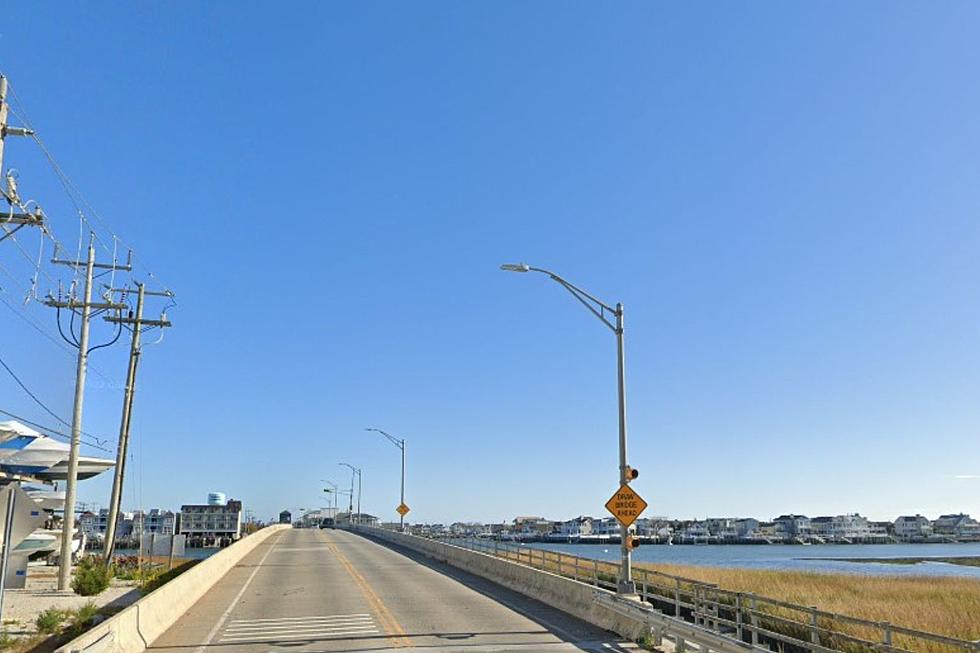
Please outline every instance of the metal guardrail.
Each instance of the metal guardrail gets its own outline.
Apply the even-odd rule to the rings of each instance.
[[[865,653],[980,653],[980,641],[972,642],[891,624],[848,616],[750,593],[732,591],[698,580],[642,568],[633,568],[638,593],[643,601],[671,615],[716,632],[739,642],[784,653]],[[477,538],[426,538],[453,546],[488,554],[605,589],[615,590],[619,568],[616,564],[560,552]]]

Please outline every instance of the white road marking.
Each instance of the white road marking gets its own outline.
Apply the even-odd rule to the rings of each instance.
[[[208,634],[205,643],[196,648],[194,653],[203,653],[208,646],[210,646],[215,636],[220,630],[224,623],[247,589],[261,567],[270,554],[274,549],[276,543],[272,543],[269,549],[256,566],[236,596]],[[277,543],[282,537],[282,531],[276,539]]]
[[[380,634],[370,614],[360,613],[348,615],[333,615],[298,617],[287,617],[268,619],[236,620],[229,622],[220,639],[219,644],[241,643],[246,641],[308,639],[321,639],[357,635],[363,636],[367,635]]]
[[[229,621],[229,625],[240,624],[251,624],[269,622],[282,622],[329,619],[339,619],[350,618],[352,619],[370,617],[369,613],[356,613],[358,614],[342,615],[316,616],[298,617],[289,617],[258,619],[242,619]]]
[[[238,633],[291,630],[347,627],[374,626],[372,619],[365,619],[363,620],[333,621],[321,622],[310,622],[286,624],[267,624],[247,625],[225,628],[225,634]]]
[[[365,627],[316,631],[292,634],[270,633],[260,633],[222,637],[219,644],[264,640],[272,640],[276,641],[288,639],[320,639],[353,635],[362,635],[380,634],[376,627],[370,626]]]

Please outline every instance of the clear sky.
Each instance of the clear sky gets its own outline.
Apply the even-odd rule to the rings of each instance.
[[[611,333],[547,277],[499,272],[500,262],[524,261],[554,270],[606,300],[625,302],[631,461],[642,473],[634,487],[651,503],[648,514],[686,517],[860,512],[874,518],[980,510],[980,86],[980,5],[966,2],[676,3],[297,3],[117,3],[11,2],[0,26],[0,65],[52,153],[103,218],[178,297],[173,330],[143,355],[124,507],[177,507],[219,490],[244,501],[259,517],[321,504],[322,478],[349,483],[342,461],[363,467],[363,510],[393,519],[398,497],[398,449],[364,427],[379,427],[408,440],[408,518],[423,521],[600,515],[617,482],[615,344]],[[71,414],[73,359],[2,305],[0,354],[33,390],[65,418]],[[42,201],[60,240],[77,246],[78,220],[54,174],[30,141],[9,139],[4,165],[19,169],[22,194]],[[86,397],[85,430],[115,439],[121,402],[120,388],[94,374]],[[32,271],[24,252],[0,242],[0,296],[18,305]],[[0,373],[0,407],[48,424],[54,421]],[[116,382],[124,377],[124,345],[93,353],[93,364]],[[80,484],[81,500],[105,507],[112,479],[106,476]],[[33,302],[22,310],[56,334],[53,312]],[[38,290],[45,292],[68,271],[45,264]],[[25,251],[37,255],[37,234],[17,234]]]

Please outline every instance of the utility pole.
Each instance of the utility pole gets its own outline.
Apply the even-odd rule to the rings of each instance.
[[[135,389],[136,375],[141,353],[141,337],[143,330],[156,327],[161,329],[172,326],[164,313],[159,320],[143,320],[144,299],[147,295],[172,297],[172,292],[147,292],[143,283],[137,283],[137,299],[135,315],[130,310],[128,316],[104,317],[105,321],[126,326],[131,329],[132,334],[130,352],[116,460],[110,503],[104,550],[105,560],[107,566],[111,563],[115,544],[116,527],[121,501]],[[112,289],[110,292],[130,293],[130,288]]]
[[[66,309],[74,312],[81,308],[81,323],[78,341],[71,343],[78,347],[75,393],[72,420],[71,436],[61,548],[59,560],[58,589],[63,592],[69,588],[71,569],[71,548],[75,522],[75,505],[77,490],[77,479],[84,394],[89,348],[89,329],[92,310],[122,310],[127,306],[113,303],[110,296],[102,302],[92,302],[92,287],[95,268],[130,271],[132,265],[98,264],[95,259],[94,234],[91,234],[87,254],[87,261],[85,265],[85,283],[83,301],[79,302],[72,295],[66,300],[49,297],[44,303],[59,310]],[[52,259],[52,263],[68,265],[77,269],[83,266],[80,261]]]
[[[0,212],[0,225],[12,224],[17,226],[13,230],[8,232],[4,226],[3,233],[0,237],[1,242],[26,225],[39,226],[43,224],[44,217],[40,207],[35,208],[34,213],[20,212],[14,212],[13,207],[20,206],[16,183],[13,177],[5,174],[3,165],[5,138],[9,136],[30,136],[34,134],[32,130],[20,127],[13,127],[8,124],[9,105],[6,99],[8,87],[8,79],[0,74],[0,178],[6,182],[6,189],[0,189],[12,209],[5,215]]]
[[[8,118],[9,106],[6,99],[8,88],[8,79],[4,76],[0,74],[0,176],[2,176],[3,170],[4,141],[6,136],[30,136],[34,134],[32,130],[24,128],[12,127],[8,125]]]

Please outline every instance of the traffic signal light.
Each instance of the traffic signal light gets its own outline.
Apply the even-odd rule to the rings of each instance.
[[[639,538],[635,536],[628,536],[627,541],[627,547],[632,550],[638,548],[641,543]]]
[[[626,466],[625,473],[625,477],[627,482],[634,480],[638,477],[639,473],[638,470],[629,466]]]

